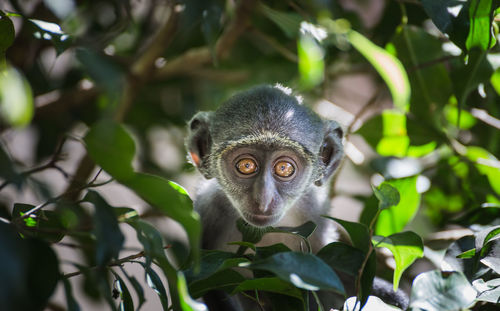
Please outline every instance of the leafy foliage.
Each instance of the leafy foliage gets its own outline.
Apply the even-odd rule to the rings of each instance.
[[[343,310],[399,310],[370,295],[375,274],[389,279],[392,272],[380,258],[394,257],[393,287],[410,287],[410,308],[430,310],[487,309],[500,302],[500,111],[498,107],[500,88],[498,32],[498,0],[378,1],[379,10],[370,10],[371,1],[183,1],[179,3],[155,1],[5,1],[0,3],[0,263],[0,303],[2,310],[85,309],[81,294],[107,305],[108,310],[141,310],[152,304],[145,292],[153,289],[163,310],[205,310],[205,306],[196,300],[212,289],[269,302],[278,309],[305,310],[316,303],[321,310],[343,306]],[[322,221],[335,222],[346,231],[351,243],[333,242],[314,251],[308,239],[317,226],[311,221],[298,227],[252,228],[240,220],[237,225],[243,240],[233,242],[234,252],[200,250],[201,230],[199,218],[182,183],[194,169],[183,160],[183,126],[194,111],[212,109],[234,92],[255,84],[281,82],[302,92],[308,104],[337,100],[332,94],[337,82],[358,72],[374,86],[367,103],[350,110],[354,116],[346,124],[347,161],[357,164],[355,171],[372,183],[373,195],[354,198],[365,205],[358,222],[327,216]],[[282,244],[263,246],[259,243],[268,234],[288,235],[302,246],[300,253]],[[137,195],[141,203],[115,207],[111,186],[121,187]],[[187,238],[185,242],[156,223],[156,219],[170,218]],[[372,150],[361,150],[364,160],[355,160],[351,146],[361,137]],[[323,305],[322,293],[336,294],[342,302],[339,306]],[[64,287],[65,301],[53,301],[56,286]],[[129,247],[130,229],[135,235],[140,249],[132,252]],[[340,275],[353,280],[355,289],[344,288]],[[411,266],[416,260],[428,271],[418,274]],[[142,278],[130,273],[132,264],[141,270]],[[67,256],[66,248],[78,252],[76,256]],[[48,172],[60,174],[58,184]],[[385,248],[393,255],[386,255],[378,249]],[[23,141],[30,136],[31,147]]]

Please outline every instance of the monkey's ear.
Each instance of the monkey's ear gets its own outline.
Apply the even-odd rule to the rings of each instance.
[[[325,133],[321,148],[319,154],[319,165],[322,169],[319,178],[315,182],[316,186],[321,186],[331,177],[338,167],[342,159],[343,155],[343,147],[342,143],[343,135],[343,130],[337,122],[329,120],[330,121],[326,121],[325,128]]]
[[[191,161],[207,179],[212,178],[209,167],[209,156],[212,143],[212,139],[210,134],[209,127],[213,114],[213,112],[199,112],[188,122],[188,127],[189,133],[186,141],[189,157]]]

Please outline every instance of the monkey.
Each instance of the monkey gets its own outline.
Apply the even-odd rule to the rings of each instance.
[[[194,208],[200,214],[203,230],[202,249],[235,250],[227,243],[241,240],[241,234],[235,225],[240,217],[251,226],[258,228],[269,226],[298,226],[311,220],[318,226],[309,239],[314,253],[329,243],[343,238],[334,222],[323,217],[330,208],[329,192],[331,181],[343,159],[343,129],[336,121],[323,119],[302,103],[300,98],[293,95],[290,90],[280,86],[261,85],[235,95],[222,104],[216,111],[197,113],[188,123],[188,133],[186,144],[189,159],[205,178],[194,201]],[[223,293],[215,292],[203,298],[210,310],[245,310],[238,301],[225,297]],[[300,240],[282,234],[269,234],[256,246],[283,243],[293,250],[301,250]]]

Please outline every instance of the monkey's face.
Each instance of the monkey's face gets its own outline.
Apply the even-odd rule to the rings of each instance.
[[[228,151],[221,157],[220,170],[221,177],[219,181],[224,191],[245,221],[255,226],[260,227],[274,225],[280,221],[286,213],[303,193],[305,188],[310,182],[312,171],[308,162],[301,154],[291,149],[272,149],[257,145],[238,148]]]

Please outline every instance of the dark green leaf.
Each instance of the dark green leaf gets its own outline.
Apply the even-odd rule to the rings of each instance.
[[[93,160],[98,164],[106,171],[115,178],[121,181],[130,179],[135,175],[131,164],[135,153],[135,145],[133,140],[123,127],[113,122],[103,120],[92,126],[84,139],[89,153]]]
[[[136,311],[140,310],[141,306],[144,304],[145,300],[144,294],[144,290],[139,282],[134,276],[130,276],[125,270],[122,265],[120,267],[121,271],[129,281],[136,293],[138,298],[138,305],[136,309]]]
[[[369,257],[361,276],[361,288],[358,294],[359,299],[362,307],[364,306],[368,299],[372,291],[373,283],[375,277],[376,271],[376,265],[377,261],[376,256],[376,252],[372,252]]]
[[[125,239],[120,229],[115,215],[114,208],[107,203],[96,191],[89,190],[84,198],[84,200],[93,204],[95,208],[94,221],[94,231],[97,241],[97,247],[95,255],[97,264],[104,266],[112,259],[117,259],[120,251],[121,250]]]
[[[465,42],[467,38],[469,27],[469,20],[468,15],[469,4],[467,0],[444,0],[440,1],[430,0],[421,0],[423,6],[425,10],[434,23],[443,33],[448,34],[449,38],[458,46],[463,49],[465,49]]]
[[[64,236],[65,227],[63,226],[60,213],[58,212],[47,210],[41,210],[24,219],[21,227],[24,229],[23,234],[30,237],[37,237],[52,243],[60,241]],[[26,212],[36,207],[28,204],[15,203],[13,209],[12,216],[15,218],[23,216]]]
[[[84,48],[76,48],[76,56],[92,79],[106,90],[111,99],[116,98],[124,86],[124,74],[122,70],[118,65],[114,63],[114,60],[90,49]]]
[[[327,216],[324,216],[337,222],[347,231],[354,246],[366,254],[368,252],[370,241],[370,236],[368,227],[363,224],[359,223],[351,222]]]
[[[272,231],[275,232],[290,232],[290,233],[298,235],[306,239],[315,231],[316,227],[317,227],[315,223],[311,221],[309,221],[297,227],[280,227],[274,228],[280,231]]]
[[[225,269],[227,270],[222,270],[213,274],[207,278],[194,282],[189,284],[189,288],[191,293],[194,298],[198,298],[202,296],[206,293],[211,290],[222,290],[226,292],[232,292],[237,285],[246,280],[241,274],[237,272],[232,269]]]
[[[135,311],[134,306],[132,298],[130,293],[126,284],[123,280],[119,275],[119,274],[110,269],[110,270],[113,274],[116,280],[116,289],[119,291],[120,295],[120,302],[119,307],[120,311]]]
[[[265,259],[259,260],[247,266],[251,269],[270,271],[275,274],[281,279],[292,283],[297,287],[314,291],[322,289],[335,291],[340,293],[344,293],[344,289],[342,284],[335,272],[326,264],[320,259],[310,254],[299,253],[295,252],[290,252],[286,253],[279,253]]]
[[[334,242],[327,245],[320,250],[316,255],[331,267],[336,270],[344,272],[352,276],[356,277],[363,262],[365,257],[364,253],[358,249],[344,243],[340,242]]]
[[[256,249],[255,260],[262,259],[266,258],[278,253],[285,252],[290,252],[291,250],[290,248],[285,245],[281,243],[279,243],[268,246],[257,247]]]
[[[459,259],[458,256],[463,253],[470,250],[475,249],[475,240],[474,236],[466,236],[459,239],[451,244],[446,251],[445,256],[441,264],[441,269],[448,271],[459,271],[465,274],[468,278],[472,278],[474,274],[475,270],[474,258]]]
[[[297,13],[283,12],[273,9],[270,7],[261,3],[258,7],[259,11],[266,17],[274,23],[285,33],[288,38],[296,38],[299,32],[301,22],[302,22],[303,18]]]
[[[67,308],[68,311],[80,311],[80,308],[77,302],[73,296],[73,293],[70,281],[66,278],[63,278],[62,281],[63,281],[65,293]]]
[[[410,301],[410,307],[431,311],[435,311],[458,310],[467,308],[472,304],[476,296],[476,292],[461,272],[442,272],[438,270],[424,272],[417,276],[413,282]]]
[[[56,286],[59,279],[59,264],[56,256],[53,250],[46,244],[40,240],[34,239],[21,239],[19,235],[12,226],[4,222],[0,222],[0,262],[2,262],[2,269],[0,269],[0,278],[2,281],[0,287],[0,303],[2,310],[11,311],[21,311],[42,310],[46,305]]]
[[[225,269],[238,266],[239,263],[244,262],[248,262],[248,260],[244,258],[236,257],[232,253],[213,250],[214,251],[206,251],[202,253],[199,269],[200,270],[196,272],[194,268],[192,268],[184,272],[186,278],[189,284],[190,283],[204,279],[217,272]]]
[[[423,245],[422,238],[414,232],[406,231],[407,232],[396,233],[387,237],[373,236],[372,239],[374,246],[388,248],[393,254],[396,264],[393,280],[394,291],[396,291],[399,285],[399,282],[403,272],[418,258],[423,258]]]
[[[145,273],[145,279],[148,285],[149,286],[156,292],[159,298],[164,311],[168,310],[169,307],[168,302],[168,297],[164,286],[162,281],[156,272],[149,266],[141,262],[138,262],[144,267]]]
[[[285,295],[294,297],[302,300],[302,294],[300,290],[296,287],[289,283],[279,278],[272,277],[270,278],[262,278],[247,280],[244,281],[237,286],[231,294],[234,294],[245,291],[259,290],[271,292]]]
[[[383,182],[379,187],[372,187],[375,195],[379,201],[379,209],[382,210],[398,205],[400,201],[400,195],[397,189],[392,186],[387,182]]]
[[[0,11],[0,65],[1,67],[4,61],[4,60],[1,59],[2,58],[4,57],[4,53],[12,44],[14,40],[15,36],[15,31],[14,26],[12,22],[9,17],[8,17],[1,11]]]

